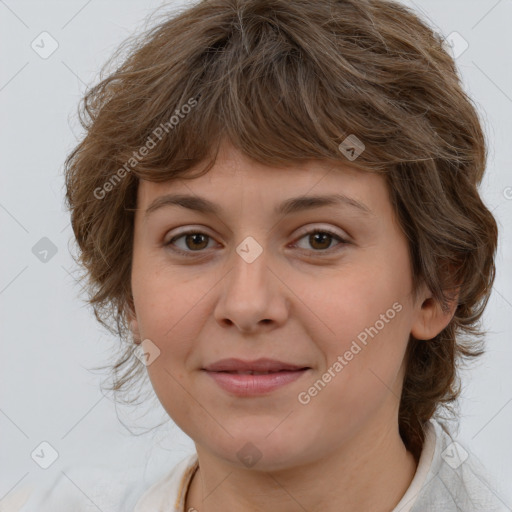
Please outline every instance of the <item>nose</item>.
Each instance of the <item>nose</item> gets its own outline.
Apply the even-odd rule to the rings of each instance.
[[[289,289],[279,275],[279,270],[272,270],[265,250],[252,261],[235,251],[230,262],[230,267],[219,285],[219,295],[214,314],[216,321],[224,327],[233,325],[243,333],[253,333],[262,329],[271,330],[283,325],[289,315]],[[276,269],[278,265],[272,264]]]

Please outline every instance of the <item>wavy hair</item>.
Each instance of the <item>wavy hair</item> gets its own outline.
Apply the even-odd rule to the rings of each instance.
[[[78,109],[84,135],[65,161],[66,202],[79,251],[75,260],[85,271],[86,289],[97,320],[122,341],[112,369],[112,390],[119,394],[133,390],[135,381],[147,373],[134,354],[126,314],[133,305],[130,281],[137,188],[140,179],[156,182],[201,176],[212,168],[221,141],[225,138],[246,155],[261,163],[277,166],[313,159],[328,159],[348,163],[338,145],[353,134],[365,144],[365,150],[350,164],[361,171],[383,173],[389,188],[390,200],[408,243],[413,272],[413,296],[424,282],[444,309],[457,286],[460,297],[451,323],[432,340],[418,342],[410,337],[406,355],[406,371],[399,410],[399,431],[408,449],[418,458],[424,441],[426,422],[443,406],[449,411],[461,392],[457,366],[484,353],[480,319],[489,298],[495,274],[494,258],[497,246],[497,223],[477,191],[486,167],[487,147],[476,106],[463,90],[453,58],[446,51],[441,37],[408,8],[390,0],[205,0],[163,17],[151,28],[125,41],[102,69],[99,82],[85,92]],[[189,169],[205,161],[200,173],[191,177]]]

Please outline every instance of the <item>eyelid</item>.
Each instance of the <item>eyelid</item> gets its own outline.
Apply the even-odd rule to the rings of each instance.
[[[215,238],[206,232],[209,230],[202,226],[187,228],[183,231],[177,233],[166,242],[162,243],[164,247],[171,247],[171,250],[176,253],[182,255],[199,257],[205,254],[205,249],[198,251],[187,251],[174,247],[172,242],[184,236],[192,234],[202,234],[213,240]],[[300,231],[298,235],[295,236],[293,246],[299,241],[307,235],[317,233],[317,232],[329,234],[334,238],[339,240],[338,246],[346,245],[351,243],[346,235],[338,233],[334,228],[319,226],[313,227],[306,227]],[[310,250],[299,248],[299,250],[308,252],[309,253],[314,253],[319,256],[326,255],[331,255],[332,252],[336,252],[336,246],[335,246],[325,250]]]
[[[303,229],[301,229],[295,239],[301,238],[305,235],[317,232],[327,233],[339,238],[341,240],[348,242],[348,235],[345,234],[345,232],[341,233],[336,230],[335,228],[323,226],[319,225],[319,226],[310,227],[306,227]]]
[[[337,231],[332,228],[328,227],[319,227],[307,228],[298,235],[295,239],[296,241],[292,244],[295,246],[298,241],[299,241],[307,235],[314,234],[319,232],[324,233],[331,235],[331,237],[339,240],[338,246],[346,245],[350,243],[348,239],[343,235],[339,234]],[[299,250],[306,251],[320,256],[324,255],[326,256],[330,255],[334,252],[337,252],[336,246],[335,246],[325,250],[318,250],[318,251],[303,249],[299,248]]]

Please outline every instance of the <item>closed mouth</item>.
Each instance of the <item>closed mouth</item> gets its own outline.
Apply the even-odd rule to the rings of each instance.
[[[263,375],[288,372],[286,373],[301,371],[309,369],[310,368],[300,368],[302,369],[292,370],[287,370],[265,371],[250,371],[252,370],[246,371],[218,371],[214,373],[226,373],[240,375]]]

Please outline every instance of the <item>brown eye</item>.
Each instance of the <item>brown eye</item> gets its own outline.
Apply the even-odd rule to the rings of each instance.
[[[195,233],[193,234],[189,234],[185,235],[185,243],[188,248],[193,249],[204,249],[208,245],[207,241],[205,245],[205,239],[208,239],[208,235],[205,235],[201,233]]]
[[[170,240],[164,245],[168,246],[172,246],[176,245],[178,252],[197,252],[207,248],[208,242],[210,238],[209,235],[200,232],[194,231],[190,231],[181,234],[175,237]],[[178,246],[175,242],[180,239],[184,239],[184,246]]]
[[[201,254],[208,248],[208,242],[212,240],[210,236],[202,232],[190,230],[174,237],[164,244],[174,251],[187,256],[195,256],[194,253]],[[330,252],[337,249],[332,247],[332,241],[335,239],[339,241],[338,245],[342,247],[350,242],[348,242],[335,233],[327,229],[315,229],[304,234],[299,240],[307,239],[307,243],[309,247],[299,247],[306,250],[310,253],[314,252],[320,255]],[[180,245],[176,242],[182,240]]]
[[[311,250],[310,247],[312,247],[314,252],[326,252],[333,247],[331,247],[331,243],[333,239],[336,239],[341,243],[337,245],[343,245],[348,243],[338,235],[328,230],[324,229],[318,229],[308,232],[299,239],[307,239],[308,248],[300,247],[307,250]]]
[[[331,244],[332,239],[332,235],[326,233],[316,232],[309,235],[308,242],[316,249],[328,249]]]

